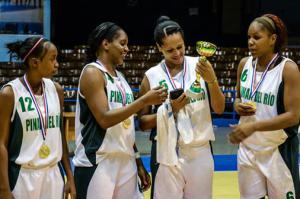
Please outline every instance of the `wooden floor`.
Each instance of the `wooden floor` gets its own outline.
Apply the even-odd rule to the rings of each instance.
[[[239,199],[238,182],[237,176],[237,172],[216,172],[214,173],[213,190],[213,199]],[[144,193],[144,197],[145,199],[149,199],[150,197],[150,191],[146,191],[148,192]]]

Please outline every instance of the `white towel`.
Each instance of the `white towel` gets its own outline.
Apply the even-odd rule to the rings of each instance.
[[[177,128],[175,121],[170,102],[166,101],[165,103],[158,108],[157,115],[157,162],[166,165],[170,166],[174,166],[178,164],[178,155],[176,151],[178,138],[178,131],[181,137],[181,138],[186,145],[193,141],[194,136],[193,135],[193,130],[191,122],[189,116],[186,112],[185,108],[182,108],[179,112],[177,118]]]
[[[188,114],[185,107],[179,110],[177,117],[177,128],[179,132],[180,136],[182,139],[184,143],[184,144],[188,144],[192,142],[194,138],[194,134],[193,129],[191,122],[190,116]]]
[[[176,150],[177,140],[177,130],[175,124],[174,115],[173,115],[171,106],[169,102],[165,102],[158,108],[157,115],[157,162],[168,166],[173,166],[178,165],[178,159]]]

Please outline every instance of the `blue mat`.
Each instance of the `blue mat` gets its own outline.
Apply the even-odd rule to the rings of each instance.
[[[214,155],[214,163],[215,171],[236,171],[237,169],[237,155]]]
[[[236,171],[237,169],[237,156],[235,155],[214,155],[214,163],[215,171]],[[148,172],[150,172],[150,156],[142,156],[142,160],[144,165]]]

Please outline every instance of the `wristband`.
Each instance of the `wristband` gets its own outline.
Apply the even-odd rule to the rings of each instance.
[[[139,152],[135,152],[135,159],[139,159],[141,157]]]

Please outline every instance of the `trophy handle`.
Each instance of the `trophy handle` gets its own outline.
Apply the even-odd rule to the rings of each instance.
[[[206,56],[200,56],[199,59],[200,62],[206,62],[207,60]]]
[[[196,70],[196,82],[199,83],[200,83],[201,76],[200,73],[199,74]],[[207,60],[208,59],[204,56],[200,56],[199,59],[200,62],[206,62]]]
[[[199,74],[196,70],[196,82],[199,83],[200,83],[201,76],[200,73]]]

